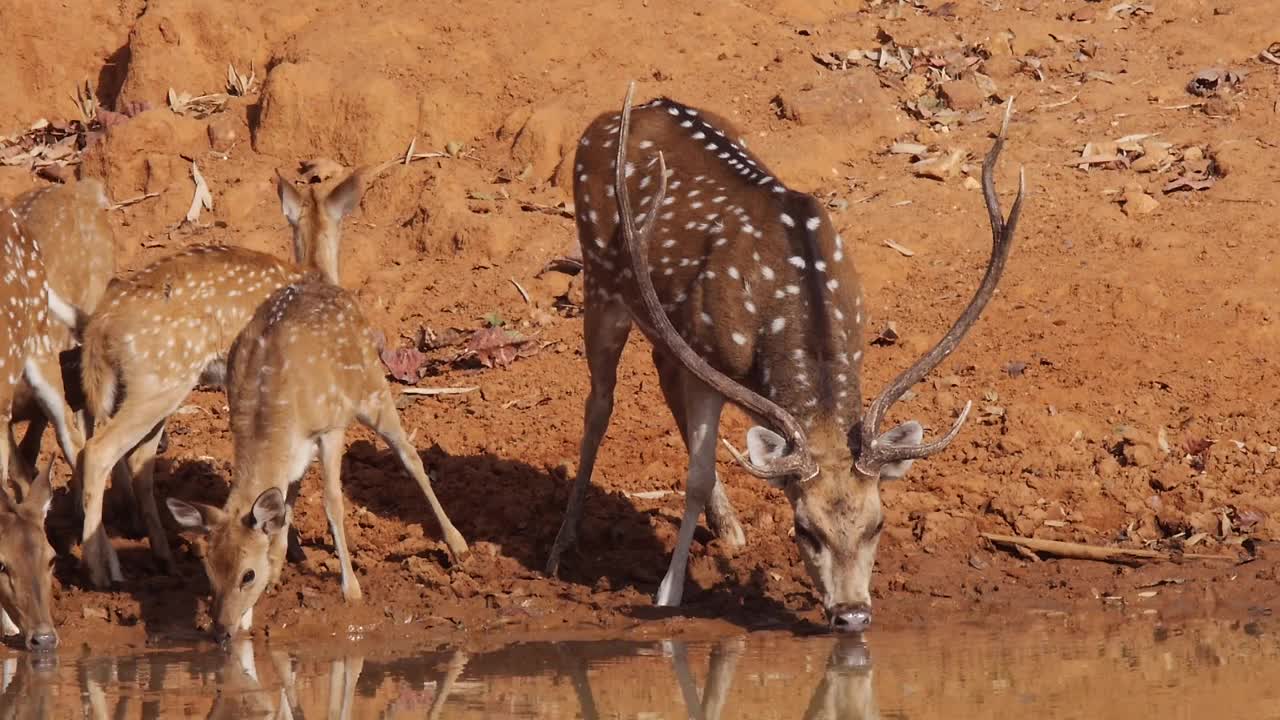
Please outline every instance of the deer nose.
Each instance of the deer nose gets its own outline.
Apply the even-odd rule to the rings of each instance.
[[[232,635],[229,629],[221,627],[220,625],[215,625],[213,629],[213,637],[216,642],[220,644],[225,644],[230,642]]]
[[[59,641],[57,634],[53,631],[44,631],[34,633],[27,638],[26,644],[28,649],[32,651],[50,651],[57,648]]]
[[[830,625],[833,630],[840,633],[863,633],[870,627],[872,620],[870,606],[860,604],[858,605],[845,605],[837,606],[830,611]]]

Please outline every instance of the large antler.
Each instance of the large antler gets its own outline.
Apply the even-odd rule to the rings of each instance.
[[[948,433],[933,442],[918,444],[896,444],[880,440],[880,426],[889,408],[899,400],[906,390],[921,379],[952,353],[982,313],[1000,280],[1011,247],[1025,192],[1025,173],[1020,169],[1018,192],[1007,220],[1004,218],[994,186],[994,167],[1002,149],[1012,109],[1012,97],[1007,106],[1000,131],[983,164],[982,187],[992,229],[993,243],[991,255],[985,274],[971,301],[953,325],[935,346],[899,375],[875,400],[864,414],[861,425],[861,446],[859,450],[857,464],[859,470],[875,478],[884,464],[927,457],[947,447],[956,437],[972,406],[972,401],[967,403]]]
[[[656,346],[670,353],[692,373],[727,399],[764,418],[783,431],[793,448],[791,452],[766,466],[758,465],[736,452],[735,457],[742,466],[756,476],[767,479],[796,475],[806,479],[816,474],[816,466],[809,451],[805,435],[799,423],[784,409],[733,380],[713,367],[690,347],[672,325],[662,306],[652,282],[648,265],[648,241],[653,229],[658,211],[662,207],[667,187],[665,157],[658,152],[659,181],[656,196],[644,218],[643,231],[637,231],[626,184],[626,155],[631,107],[635,83],[630,82],[623,106],[619,134],[615,190],[623,233],[648,325],[651,329],[650,340]]]

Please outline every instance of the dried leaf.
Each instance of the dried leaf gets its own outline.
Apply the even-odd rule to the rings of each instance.
[[[1187,92],[1200,97],[1209,97],[1228,89],[1232,89],[1241,82],[1242,77],[1239,73],[1223,68],[1207,68],[1199,71],[1189,82],[1187,86]]]
[[[890,239],[886,239],[883,241],[886,246],[895,250],[904,256],[909,257],[914,256],[915,252],[912,250]]]
[[[394,349],[383,348],[379,354],[382,361],[387,368],[392,377],[404,383],[413,384],[421,379],[428,361],[425,355],[413,347],[403,347]]]
[[[1199,191],[1206,190],[1216,184],[1217,178],[1210,176],[1200,176],[1197,174],[1188,174],[1175,179],[1167,183],[1163,188],[1163,192],[1168,193],[1182,190]]]
[[[889,346],[895,344],[900,337],[896,329],[896,323],[890,320],[880,333],[871,343],[872,345],[883,346]]]
[[[888,152],[891,154],[903,154],[917,156],[921,156],[928,152],[928,147],[924,144],[904,142],[897,142],[890,146]]]
[[[185,220],[190,223],[197,223],[202,208],[212,210],[214,205],[211,193],[207,184],[199,170],[194,159],[191,164],[191,171],[195,187],[191,205],[186,215]]]
[[[517,333],[498,327],[489,327],[475,331],[466,343],[466,355],[473,356],[485,367],[490,368],[507,366],[519,357],[526,357],[537,351],[527,352],[522,349],[529,341]]]

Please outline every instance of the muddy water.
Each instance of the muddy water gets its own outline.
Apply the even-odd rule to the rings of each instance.
[[[114,654],[101,648],[64,649],[53,663],[37,663],[27,656],[2,651],[0,718],[351,718],[875,718],[931,718],[1021,717],[1033,712],[1037,718],[1126,718],[1280,717],[1280,647],[1269,619],[1253,623],[1200,623],[1167,628],[1142,619],[1103,630],[1080,631],[1059,618],[1012,634],[995,627],[876,633],[866,643],[768,633],[695,641],[601,641],[521,642],[492,649],[408,648],[368,639],[286,647],[244,642],[229,649],[153,649],[134,655]]]

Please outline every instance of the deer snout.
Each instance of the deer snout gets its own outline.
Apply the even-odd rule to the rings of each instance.
[[[59,639],[55,630],[50,629],[42,629],[32,633],[26,639],[26,645],[28,650],[38,652],[48,652],[56,649],[59,643]]]
[[[840,633],[863,633],[871,626],[872,619],[871,608],[863,603],[853,605],[838,605],[828,610],[830,626],[833,631]]]
[[[212,635],[215,642],[224,645],[230,642],[232,638],[232,634],[231,629],[225,627],[219,623],[214,623],[212,630]]]

